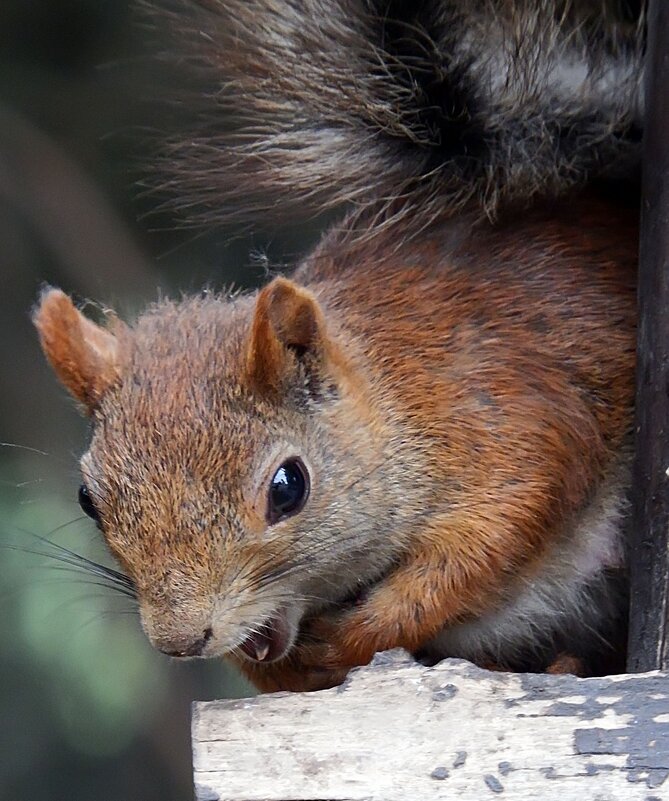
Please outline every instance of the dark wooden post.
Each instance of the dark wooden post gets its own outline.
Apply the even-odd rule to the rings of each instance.
[[[665,0],[649,0],[648,48],[645,79],[645,118],[639,276],[638,281],[639,323],[637,353],[636,452],[632,499],[633,505],[630,544],[631,600],[628,668],[630,672],[669,668],[669,2]]]

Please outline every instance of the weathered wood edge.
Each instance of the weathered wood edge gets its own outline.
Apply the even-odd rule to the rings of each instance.
[[[479,801],[498,796],[513,801],[669,801],[669,675],[659,672],[587,679],[565,676],[496,673],[483,670],[461,660],[447,660],[432,668],[422,667],[401,651],[377,656],[371,666],[354,671],[342,687],[318,693],[280,693],[242,700],[195,703],[193,713],[193,759],[197,801],[328,801],[429,801],[433,799]]]
[[[637,343],[636,450],[633,484],[629,558],[631,587],[629,656],[627,668],[631,672],[669,668],[669,472],[669,216],[669,144],[666,137],[669,126],[669,4],[664,0],[652,0],[649,4],[648,43],[645,76],[645,114],[639,275],[638,290],[639,321]]]

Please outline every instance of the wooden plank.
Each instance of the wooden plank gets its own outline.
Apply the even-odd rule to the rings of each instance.
[[[637,359],[636,438],[636,459],[632,499],[633,505],[630,544],[631,605],[628,670],[669,669],[669,278],[669,87],[669,4],[664,0],[651,0],[649,20],[649,48],[646,72],[646,117],[645,121],[639,283],[639,321]]]
[[[426,801],[436,800],[481,801],[498,797],[511,801],[667,801],[669,797],[669,676],[659,673],[588,679],[574,677],[486,672],[460,660],[447,660],[430,669],[416,664],[402,651],[377,655],[372,666],[354,671],[342,687],[317,693],[268,695],[240,701],[200,703],[194,706],[193,735],[196,794],[198,801],[281,801],[305,800]]]

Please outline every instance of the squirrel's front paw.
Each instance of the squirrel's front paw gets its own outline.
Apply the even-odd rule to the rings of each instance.
[[[349,670],[354,667],[368,664],[378,649],[376,640],[367,629],[367,619],[361,607],[355,609],[323,614],[307,621],[302,625],[297,645],[301,663],[312,667],[336,671]]]
[[[343,682],[348,672],[348,668],[335,669],[324,667],[319,661],[318,651],[311,648],[307,649],[296,645],[287,656],[275,662],[268,663],[260,662],[252,662],[246,659],[235,659],[237,665],[258,690],[265,693],[282,691],[303,692],[326,689],[337,686]]]

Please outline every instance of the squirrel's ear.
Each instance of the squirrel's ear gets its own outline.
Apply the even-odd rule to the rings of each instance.
[[[95,409],[106,390],[118,376],[118,341],[114,334],[90,321],[75,307],[71,299],[59,289],[49,287],[44,290],[33,313],[33,321],[38,331],[43,351],[61,383],[85,408],[89,415]]]
[[[285,278],[276,278],[259,292],[255,307],[247,356],[248,374],[254,385],[265,390],[279,390],[290,380],[301,363],[312,373],[324,356],[327,347],[323,314],[317,301],[311,293]]]

